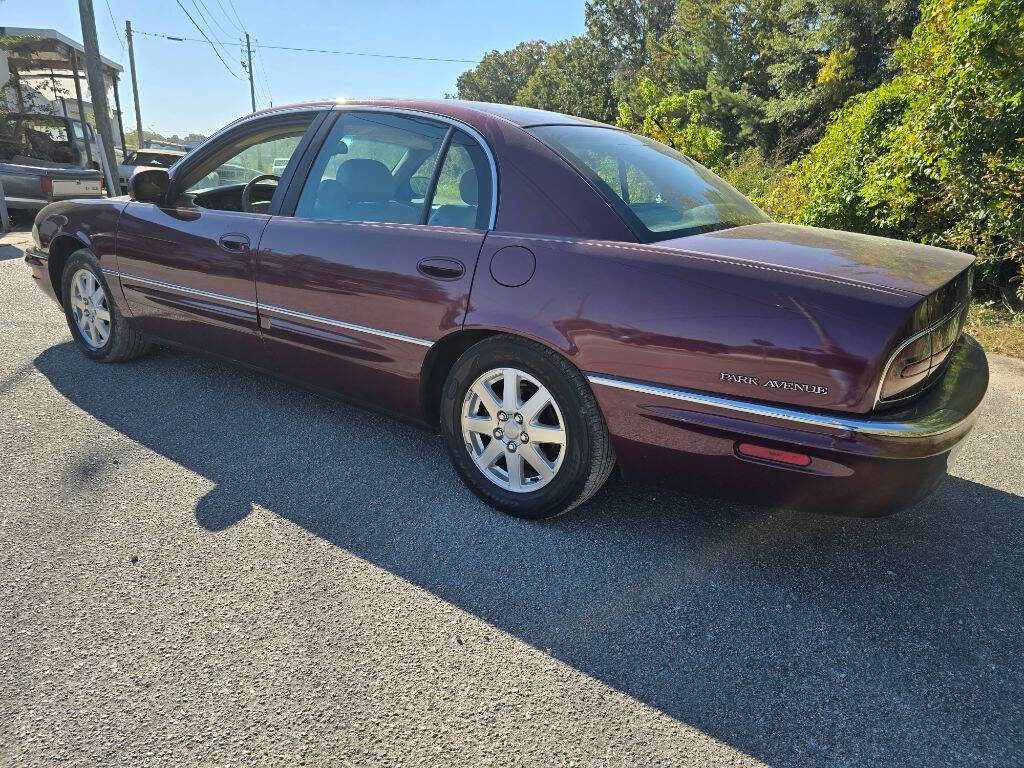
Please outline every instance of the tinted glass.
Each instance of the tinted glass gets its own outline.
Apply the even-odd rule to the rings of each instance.
[[[219,187],[243,184],[258,176],[265,174],[278,173],[273,170],[273,163],[276,158],[291,157],[306,131],[305,127],[291,127],[285,133],[261,140],[257,136],[247,145],[226,161],[211,169],[198,181],[185,191],[192,193],[198,193]]]
[[[556,151],[587,177],[644,242],[649,242],[766,221],[770,218],[726,182],[707,169],[673,149],[647,138],[616,130],[597,127],[560,125],[535,127],[528,130]]]
[[[490,169],[485,155],[479,144],[465,133],[458,131],[454,135],[444,159],[432,201],[428,223],[437,226],[453,226],[480,229],[487,229],[491,206],[491,190]]]
[[[447,128],[428,121],[380,113],[342,113],[337,119],[308,176],[297,206],[296,217],[340,221],[356,221],[419,224],[423,219],[426,190],[421,180],[424,173],[429,180]]]

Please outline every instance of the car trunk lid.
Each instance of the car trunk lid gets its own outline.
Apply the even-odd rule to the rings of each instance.
[[[810,227],[770,222],[743,226],[658,242],[657,247],[712,256],[726,260],[764,264],[822,275],[876,287],[895,289],[926,296],[945,286],[971,266],[974,257],[960,252],[887,238]]]

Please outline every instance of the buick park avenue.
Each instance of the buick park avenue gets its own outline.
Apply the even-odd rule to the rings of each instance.
[[[457,473],[482,500],[503,511],[527,518],[551,517],[580,505],[599,489],[616,466],[625,478],[666,481],[691,489],[784,507],[851,515],[884,515],[922,498],[936,486],[974,421],[989,380],[984,351],[962,331],[971,291],[971,255],[876,237],[776,223],[712,172],[664,145],[605,125],[533,109],[455,100],[318,102],[267,110],[238,119],[167,169],[138,170],[125,197],[53,203],[37,214],[26,261],[35,282],[61,306],[80,352],[99,363],[142,356],[151,344],[168,344],[218,355],[439,430]]]

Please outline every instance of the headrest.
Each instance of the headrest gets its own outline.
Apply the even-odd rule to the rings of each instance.
[[[471,169],[465,172],[461,175],[459,185],[461,199],[468,205],[478,205],[478,185],[476,171]]]
[[[341,163],[336,172],[336,180],[343,185],[347,199],[351,202],[384,202],[390,200],[395,188],[395,180],[382,162],[371,159],[354,158]]]

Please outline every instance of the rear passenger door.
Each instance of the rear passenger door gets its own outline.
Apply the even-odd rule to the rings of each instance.
[[[493,171],[482,143],[458,127],[426,116],[366,110],[339,110],[321,130],[325,135],[318,154],[304,159],[280,215],[272,218],[263,235],[258,258],[257,289],[262,330],[271,364],[292,378],[335,391],[409,418],[420,416],[419,372],[432,342],[463,324],[476,260],[492,217]]]

